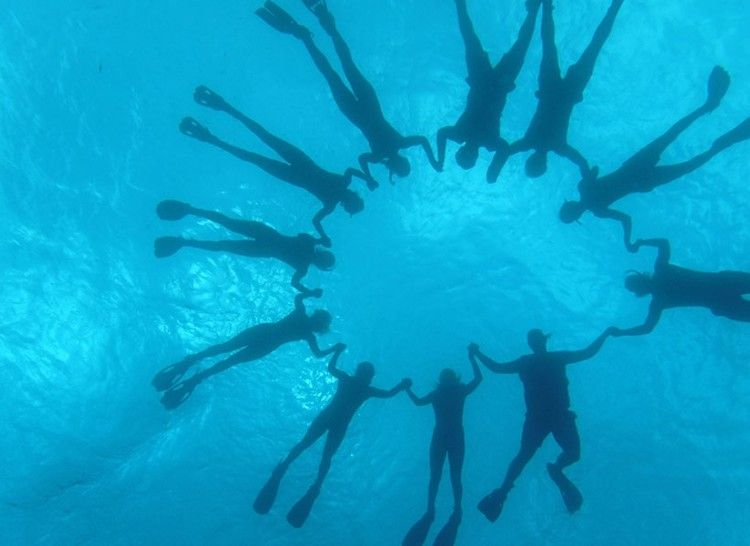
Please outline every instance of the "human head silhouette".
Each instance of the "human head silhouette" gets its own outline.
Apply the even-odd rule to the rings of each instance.
[[[370,384],[375,374],[375,369],[373,364],[367,361],[359,363],[355,372],[355,377],[357,378],[366,384]]]
[[[638,272],[631,272],[625,279],[625,287],[639,297],[645,296],[652,292],[651,283],[651,278],[646,274]]]
[[[440,372],[439,377],[439,386],[448,386],[455,385],[459,383],[460,379],[458,375],[454,370],[449,368],[445,368]]]
[[[586,210],[582,203],[579,201],[566,201],[561,207],[559,213],[559,217],[562,222],[568,224],[572,223],[578,220]]]
[[[547,170],[547,152],[537,150],[529,156],[525,164],[525,171],[527,176],[531,178],[538,178],[545,174]]]
[[[316,267],[322,270],[326,271],[330,271],[334,267],[335,263],[335,257],[333,253],[327,250],[316,247],[314,252],[313,263]]]
[[[340,202],[345,211],[351,215],[354,215],[364,210],[364,202],[358,194],[352,190],[346,189],[341,196]]]
[[[474,167],[478,158],[479,149],[475,143],[466,143],[458,149],[455,155],[456,163],[465,170],[468,170]]]
[[[409,175],[411,171],[411,167],[407,158],[399,154],[395,154],[384,161],[391,174],[403,178]]]
[[[539,329],[531,329],[527,334],[527,341],[529,346],[533,352],[537,353],[546,351],[546,347],[547,341],[550,336],[549,334],[545,334]]]
[[[318,333],[323,333],[327,332],[330,326],[332,319],[332,317],[329,312],[322,310],[315,310],[309,317],[309,324],[312,331]]]

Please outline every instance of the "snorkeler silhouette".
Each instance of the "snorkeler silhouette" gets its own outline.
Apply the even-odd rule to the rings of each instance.
[[[305,5],[318,19],[322,27],[332,40],[351,90],[344,83],[323,54],[314,43],[310,30],[296,22],[289,14],[272,1],[266,1],[263,7],[257,10],[256,14],[273,28],[283,33],[290,34],[303,42],[318,69],[326,79],[337,105],[342,112],[362,133],[369,143],[372,152],[362,154],[359,159],[360,166],[374,184],[369,166],[372,163],[383,163],[388,169],[392,181],[392,176],[407,177],[412,169],[408,160],[400,154],[400,150],[415,146],[421,146],[433,168],[440,170],[426,136],[414,136],[404,137],[385,119],[377,96],[371,84],[366,80],[353,61],[349,48],[336,28],[333,17],[323,0],[304,0]]]
[[[363,362],[359,364],[353,376],[342,371],[335,366],[346,345],[339,344],[334,347],[334,353],[328,365],[328,370],[338,381],[336,392],[329,403],[312,422],[302,440],[294,446],[287,456],[273,471],[270,478],[259,493],[253,505],[255,511],[261,515],[269,512],[275,500],[282,479],[292,462],[317,441],[322,435],[327,434],[317,476],[315,481],[304,496],[292,508],[286,517],[291,526],[298,528],[304,524],[319,493],[324,480],[330,468],[332,459],[342,442],[348,427],[357,410],[370,398],[391,398],[412,384],[409,379],[403,379],[399,384],[388,391],[372,387],[371,382],[375,373],[374,366],[369,362]]]
[[[560,209],[560,219],[565,223],[571,223],[577,220],[588,210],[597,217],[614,219],[622,223],[625,233],[626,246],[630,248],[630,236],[631,220],[629,215],[610,208],[613,203],[632,193],[646,193],[662,185],[667,184],[699,168],[715,156],[732,145],[750,138],[750,118],[725,134],[716,139],[708,150],[684,162],[665,166],[657,166],[662,153],[675,139],[695,121],[718,107],[729,86],[729,76],[723,68],[716,66],[708,79],[708,97],[704,104],[691,113],[681,119],[660,136],[626,161],[616,171],[598,178],[598,168],[594,167],[578,184],[579,201],[566,201]]]
[[[583,93],[593,74],[596,59],[611,31],[618,12],[624,0],[613,0],[604,18],[596,30],[590,43],[577,62],[571,66],[563,78],[560,70],[552,12],[552,0],[542,0],[542,17],[541,30],[543,51],[539,76],[538,103],[536,112],[524,137],[505,148],[501,148],[495,155],[487,173],[488,182],[495,182],[507,159],[513,154],[534,149],[532,155],[528,157],[525,166],[526,175],[534,179],[541,176],[547,171],[547,153],[553,152],[570,160],[578,166],[584,176],[589,170],[588,163],[581,153],[570,145],[567,140],[568,129],[574,107],[583,100]]]
[[[161,258],[173,255],[183,247],[191,247],[205,250],[227,252],[249,257],[274,258],[284,262],[295,270],[290,284],[302,293],[312,293],[301,282],[311,265],[327,271],[332,269],[335,263],[335,256],[329,251],[319,248],[322,240],[303,233],[293,236],[282,235],[270,226],[259,221],[247,221],[230,218],[218,212],[196,208],[186,203],[173,200],[164,200],[157,207],[157,213],[162,220],[178,220],[190,215],[207,219],[249,239],[244,240],[203,241],[176,237],[158,237],[154,243],[154,252],[157,257]]]
[[[313,219],[313,224],[321,236],[321,243],[330,247],[330,241],[320,222],[340,204],[351,216],[364,210],[364,202],[357,193],[349,189],[353,176],[366,181],[371,190],[375,186],[360,170],[348,168],[343,175],[334,174],[321,168],[300,149],[270,133],[258,123],[237,110],[216,93],[204,86],[200,86],[195,89],[194,98],[198,104],[226,113],[241,123],[281,157],[283,161],[276,160],[251,152],[228,143],[215,136],[206,128],[192,118],[184,118],[180,125],[180,131],[193,138],[213,145],[226,151],[244,161],[254,164],[276,178],[305,190],[320,200],[323,206]]]
[[[492,372],[506,374],[518,374],[523,384],[527,412],[519,452],[510,464],[501,487],[493,491],[480,501],[477,508],[493,523],[499,516],[507,496],[525,466],[542,444],[547,435],[551,433],[562,450],[556,461],[547,465],[548,473],[557,486],[569,512],[574,513],[581,507],[583,500],[581,493],[562,472],[564,468],[578,461],[580,457],[580,440],[575,421],[576,415],[570,409],[570,404],[566,366],[592,358],[597,353],[608,336],[612,334],[614,328],[608,328],[585,349],[577,351],[560,351],[548,352],[546,346],[549,335],[538,329],[528,331],[527,340],[533,353],[506,363],[498,363],[484,355],[475,343],[470,346],[470,350]]]
[[[515,81],[521,70],[533,34],[534,26],[541,0],[526,0],[526,8],[528,12],[515,43],[496,65],[492,66],[487,53],[483,48],[469,17],[466,0],[456,0],[460,30],[465,44],[465,53],[468,72],[467,81],[469,88],[465,110],[455,125],[441,128],[437,135],[438,164],[442,167],[444,163],[447,139],[462,144],[455,156],[457,164],[464,169],[471,169],[476,163],[480,146],[492,151],[508,147],[509,143],[500,137],[500,121],[508,96],[515,88]]]
[[[625,278],[625,287],[639,297],[650,295],[652,298],[646,320],[642,325],[627,329],[614,328],[613,336],[649,334],[656,326],[664,309],[680,307],[707,307],[714,315],[744,322],[750,322],[750,301],[742,296],[750,296],[750,273],[736,271],[702,272],[681,267],[670,264],[671,249],[669,241],[665,239],[637,240],[632,246],[636,251],[643,246],[654,246],[658,251],[653,274],[633,273]]]
[[[325,333],[330,326],[331,316],[327,311],[317,310],[308,316],[304,304],[304,299],[311,297],[321,297],[322,291],[318,289],[304,294],[295,295],[295,310],[276,323],[263,323],[250,327],[226,342],[212,346],[163,369],[154,376],[151,384],[159,391],[165,391],[161,399],[162,404],[168,409],[174,409],[187,399],[199,383],[212,376],[224,371],[237,364],[261,359],[285,344],[297,341],[306,341],[315,356],[323,357],[335,351],[335,346],[325,350],[320,349],[315,334]],[[199,361],[206,358],[235,351],[232,355],[209,368],[198,372],[187,379],[182,379],[184,374]]]
[[[469,352],[469,356],[474,376],[470,383],[462,384],[456,372],[449,368],[441,371],[437,388],[424,397],[417,397],[411,389],[407,389],[407,393],[416,406],[432,405],[435,415],[435,425],[430,446],[430,475],[427,510],[423,517],[411,528],[403,542],[403,546],[414,546],[421,545],[425,539],[435,515],[435,502],[446,456],[449,462],[454,501],[454,514],[460,523],[462,511],[461,501],[463,489],[461,476],[464,458],[465,447],[463,421],[463,413],[466,397],[476,389],[482,380],[482,375],[473,352]]]

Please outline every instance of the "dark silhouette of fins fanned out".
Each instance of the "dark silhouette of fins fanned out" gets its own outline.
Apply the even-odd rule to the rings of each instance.
[[[430,512],[428,511],[410,528],[402,542],[402,546],[423,546],[435,517],[434,511]]]
[[[320,492],[319,487],[312,486],[304,496],[297,501],[287,514],[286,519],[290,525],[296,528],[301,528],[305,523],[310,513],[314,503]]]
[[[253,504],[253,508],[256,513],[263,515],[267,514],[270,510],[275,502],[283,475],[283,469],[280,465],[275,468],[270,477],[258,494]]]
[[[435,539],[433,546],[454,546],[457,538],[458,531],[462,518],[462,513],[459,511],[454,511],[449,518],[446,523],[441,529]]]

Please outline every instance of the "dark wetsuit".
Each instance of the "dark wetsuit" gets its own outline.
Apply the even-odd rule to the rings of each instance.
[[[464,406],[466,398],[470,392],[467,386],[462,384],[442,386],[435,390],[431,397],[431,402],[435,416],[435,425],[430,448],[430,454],[431,466],[436,465],[441,469],[447,454],[451,468],[459,472],[463,463],[465,449],[463,421]]]
[[[328,405],[314,420],[310,426],[303,443],[308,439],[318,439],[324,432],[328,431],[328,437],[325,450],[335,451],[342,442],[348,427],[354,415],[366,400],[372,396],[370,386],[352,377],[345,376],[339,379],[336,392]]]

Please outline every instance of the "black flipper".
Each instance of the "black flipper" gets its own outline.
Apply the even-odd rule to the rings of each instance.
[[[706,107],[710,110],[717,108],[728,90],[730,83],[730,77],[727,71],[723,68],[719,66],[715,66],[708,80],[708,96],[706,102]]]
[[[156,212],[159,217],[163,220],[173,221],[182,219],[188,214],[191,208],[189,204],[175,200],[163,200],[157,205]]]
[[[502,511],[506,496],[501,489],[496,489],[482,499],[478,504],[479,511],[482,512],[489,521],[494,522],[498,519]]]
[[[434,542],[434,546],[454,546],[457,536],[458,529],[461,522],[462,516],[461,511],[454,511],[451,516],[438,534]]]
[[[182,377],[191,365],[191,362],[184,360],[167,367],[157,373],[152,380],[152,384],[157,391],[164,391],[172,387],[178,379]]]
[[[287,520],[289,524],[296,528],[301,528],[304,524],[309,515],[313,505],[318,495],[320,490],[314,487],[309,489],[307,493],[294,505],[287,515]]]
[[[183,239],[179,237],[173,237],[169,236],[167,237],[160,237],[154,240],[154,255],[158,258],[170,257],[183,247]],[[163,390],[169,387],[168,386],[161,389],[157,388],[157,390]]]
[[[555,483],[560,491],[562,497],[568,511],[572,514],[579,510],[583,503],[583,498],[581,493],[578,489],[563,473],[556,465],[550,463],[547,466],[548,472],[551,478]]]
[[[434,512],[427,512],[410,528],[402,543],[402,546],[421,546],[425,541],[430,528],[434,520]]]
[[[270,477],[258,494],[253,504],[253,508],[256,513],[263,515],[268,513],[273,505],[277,496],[281,480],[284,474],[283,467],[280,465],[275,468]]]

